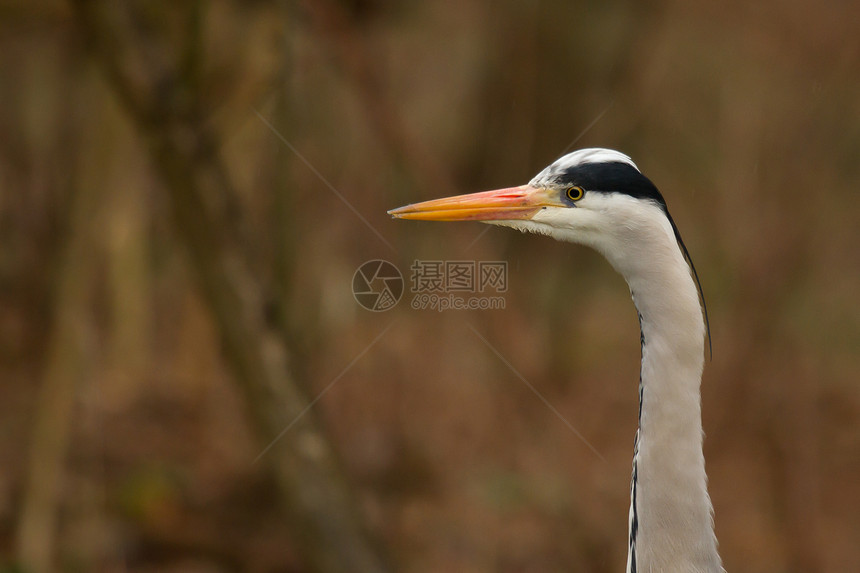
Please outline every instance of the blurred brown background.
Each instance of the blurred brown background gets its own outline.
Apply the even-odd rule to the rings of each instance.
[[[263,572],[346,571],[471,572],[622,571],[626,560],[627,515],[639,355],[638,323],[625,286],[596,252],[502,229],[391,221],[385,210],[427,198],[523,183],[568,148],[600,146],[622,149],[661,188],[697,264],[709,305],[714,349],[703,383],[705,449],[722,555],[728,572],[860,571],[860,200],[860,6],[854,2],[488,2],[397,3],[384,0],[282,2],[4,1],[0,3],[0,552],[4,571],[240,571]],[[410,293],[390,312],[370,313],[357,305],[350,290],[354,271],[366,260],[382,258],[407,271],[415,259],[508,261],[510,275],[504,310],[435,312],[410,309]],[[599,457],[545,406],[505,360],[587,439]]]

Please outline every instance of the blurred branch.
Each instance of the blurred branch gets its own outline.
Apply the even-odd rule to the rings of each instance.
[[[17,533],[17,558],[22,566],[33,573],[45,573],[53,570],[56,547],[56,531],[62,479],[71,432],[71,424],[76,392],[85,376],[88,364],[87,342],[90,337],[91,318],[88,307],[96,258],[90,255],[95,245],[93,229],[102,196],[102,186],[84,183],[79,185],[72,200],[69,237],[59,263],[57,285],[53,300],[54,315],[45,368],[36,406],[24,492]]]
[[[249,416],[262,443],[269,444],[286,426],[293,424],[289,438],[278,441],[262,460],[272,466],[299,551],[311,569],[321,572],[384,572],[387,566],[365,530],[347,482],[340,469],[332,447],[312,410],[302,415],[309,403],[291,375],[288,349],[265,321],[265,305],[258,281],[230,229],[236,193],[219,152],[219,139],[204,122],[201,103],[187,54],[178,56],[179,63],[157,59],[176,52],[151,45],[162,39],[149,27],[144,35],[138,28],[140,14],[130,14],[136,4],[122,5],[92,0],[75,0],[74,4],[80,27],[92,51],[134,123],[144,136],[155,166],[168,191],[176,232],[187,250],[201,292],[219,332],[228,365],[249,409]],[[159,9],[147,6],[148,15]],[[194,26],[199,15],[190,20]]]
[[[292,278],[297,264],[295,246],[300,241],[296,219],[296,195],[288,192],[292,184],[291,161],[277,161],[274,174],[273,206],[270,223],[273,229],[275,253],[272,260],[273,274],[272,281],[276,304],[276,318],[280,331],[286,339],[285,343],[299,355],[310,356],[310,348],[320,335],[316,321],[298,319],[292,305],[294,290]],[[290,72],[295,66],[295,53],[293,43],[296,36],[295,7],[290,0],[282,0],[279,4],[279,12],[285,25],[285,32],[281,44],[281,63],[277,77],[275,96],[274,122],[280,133],[289,133],[294,120],[294,115],[291,100],[296,91]],[[305,361],[297,361],[293,367],[300,380],[307,380]],[[300,323],[305,323],[301,329],[295,328]]]

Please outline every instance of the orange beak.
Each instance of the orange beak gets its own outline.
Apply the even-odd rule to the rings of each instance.
[[[433,221],[477,221],[529,219],[540,210],[548,206],[563,206],[558,196],[558,192],[526,185],[517,187],[500,189],[433,200],[409,205],[388,211],[391,216],[396,218]]]

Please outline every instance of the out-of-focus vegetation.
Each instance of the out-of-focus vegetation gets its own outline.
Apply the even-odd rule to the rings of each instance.
[[[335,571],[351,558],[357,571],[621,571],[626,557],[628,490],[636,410],[639,345],[636,317],[622,280],[592,251],[476,224],[442,225],[391,221],[386,209],[441,195],[521,184],[567,149],[600,145],[623,150],[661,188],[697,264],[709,305],[714,350],[703,384],[705,446],[718,536],[727,571],[758,572],[860,571],[860,200],[860,5],[848,2],[454,2],[398,3],[381,0],[283,2],[5,1],[0,2],[0,550],[4,563],[32,571]],[[435,312],[410,309],[409,268],[414,260],[508,261],[509,283],[504,310]],[[406,274],[407,294],[396,308],[375,314],[358,307],[351,292],[354,270],[369,259],[388,259]],[[505,364],[506,360],[599,451],[599,458]]]

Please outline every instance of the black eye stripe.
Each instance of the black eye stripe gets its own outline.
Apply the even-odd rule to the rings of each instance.
[[[655,201],[665,210],[665,200],[652,182],[635,168],[628,164],[621,162],[609,162],[605,163],[591,163],[581,164],[567,168],[562,171],[552,174],[550,180],[566,190],[574,186],[593,191],[599,191],[609,193],[621,193],[640,199],[651,199]]]

